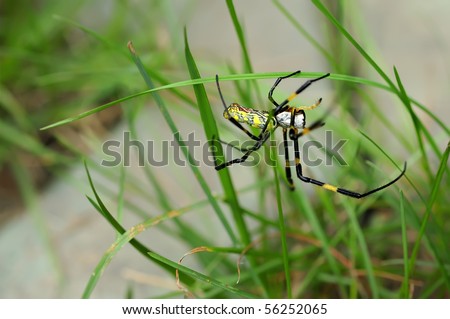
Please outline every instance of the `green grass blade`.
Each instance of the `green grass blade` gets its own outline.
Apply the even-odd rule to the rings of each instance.
[[[115,100],[94,108],[90,110],[83,112],[79,114],[51,124],[43,127],[39,130],[45,130],[56,127],[71,123],[78,120],[99,112],[120,103],[140,96],[148,94],[153,92],[145,91],[144,91],[134,94],[130,95],[126,97]]]
[[[342,25],[333,15],[322,3],[320,0],[312,0],[312,2],[322,13],[327,19],[335,25],[338,29],[347,39],[358,51],[366,60],[377,72],[386,82],[392,90],[397,91],[397,89],[394,84],[387,75],[370,56],[354,38],[350,34]]]
[[[192,86],[198,84],[204,84],[216,81],[214,77],[205,77],[200,79],[188,80],[176,82],[133,94],[110,102],[79,114],[75,116],[56,122],[41,128],[41,131],[70,123],[101,111],[120,103],[137,97],[163,90],[172,89],[187,86]],[[264,72],[266,73],[244,74],[237,74],[221,76],[221,81],[225,81],[229,80],[234,81],[245,80],[268,79],[272,79],[287,75],[289,72]],[[329,78],[330,79],[344,81],[366,85],[395,93],[397,91],[381,83],[358,77],[332,73]],[[450,135],[450,128],[426,107],[415,99],[409,97],[411,102],[433,119],[446,133]],[[301,74],[295,77],[304,78],[313,78],[323,75],[323,73],[311,72],[302,72]]]
[[[159,216],[152,218],[134,226],[119,236],[113,244],[107,250],[95,268],[89,280],[83,293],[82,298],[89,298],[96,285],[100,279],[103,273],[113,258],[120,250],[124,246],[133,239],[139,234],[147,229],[156,225],[167,219],[174,218],[179,216],[179,214],[174,212],[168,212]],[[165,265],[165,264],[166,263],[159,263]],[[147,253],[151,253],[148,250]]]
[[[34,129],[30,117],[28,117],[27,112],[21,103],[17,100],[12,92],[6,87],[0,84],[0,108],[4,110],[8,114],[10,115],[14,123],[22,130],[31,131],[29,130]],[[6,117],[4,114],[2,117]]]
[[[226,2],[229,12],[231,18],[237,35],[242,52],[244,60],[244,71],[248,73],[253,73],[253,69],[248,51],[247,45],[242,27],[237,16],[235,8],[232,0],[226,0]],[[255,88],[257,96],[259,100],[260,105],[262,105],[261,94],[258,84],[256,82],[252,82]],[[250,98],[249,94],[244,103],[251,103]],[[250,105],[252,104],[247,104]]]
[[[380,293],[379,288],[376,280],[371,258],[365,238],[362,230],[359,224],[353,205],[350,205],[349,201],[345,200],[344,199],[343,203],[351,224],[353,231],[356,236],[358,243],[359,247],[359,251],[361,255],[363,260],[363,264],[368,278],[370,288],[372,293],[371,298],[380,298]]]
[[[153,252],[149,252],[149,254],[152,258],[160,261],[161,262],[174,269],[178,269],[180,272],[185,274],[192,278],[213,286],[218,287],[238,297],[250,298],[254,299],[258,297],[248,293],[231,286],[227,284],[225,284],[220,281],[202,274],[189,268],[172,261],[158,254]]]
[[[448,256],[448,251],[439,247],[431,240],[431,236],[426,231],[423,235],[423,242],[426,247],[431,254],[436,260],[438,264],[439,269],[443,272],[443,284],[449,285],[446,283],[448,276],[449,272],[448,261],[446,264],[444,254]],[[409,214],[405,214],[413,218],[408,219],[412,224],[413,228],[420,231],[421,226],[422,228],[423,217],[421,221],[420,217],[415,210],[416,208],[405,196],[404,198],[405,208],[409,209]],[[413,274],[410,267],[411,261],[411,256],[408,264],[410,277],[413,278]],[[444,246],[445,248],[448,241],[446,235],[441,235],[442,239],[445,242]],[[441,233],[441,229],[434,229],[437,230],[437,233]],[[424,264],[419,262],[418,260],[417,264]]]
[[[370,94],[366,90],[362,89],[358,89],[357,91],[360,97],[367,106],[370,113],[374,115],[372,116],[376,118],[381,122],[379,123],[384,125],[388,132],[393,136],[395,136],[404,148],[411,152],[415,152],[416,148],[411,141],[410,137],[403,134],[403,129],[396,124],[390,121],[391,115],[387,113],[380,109],[377,101],[372,98]]]
[[[287,8],[283,6],[279,0],[274,0],[272,1],[279,10],[291,23],[314,47],[318,51],[324,56],[331,65],[336,65],[336,60],[315,38],[299,23],[297,18],[296,18],[289,12]]]
[[[195,160],[190,153],[185,141],[181,137],[180,133],[176,125],[168,111],[163,100],[161,98],[158,93],[152,93],[158,107],[170,129],[183,154],[187,160],[194,175],[201,187],[211,204],[218,217],[221,221],[226,231],[233,242],[237,241],[232,229],[228,223],[223,212],[214,196],[213,196],[209,187],[200,170],[196,165]],[[133,60],[149,89],[154,89],[154,86],[140,59],[136,53],[134,48],[130,42],[129,44],[130,52],[131,52]]]
[[[129,55],[127,53],[126,49],[125,49],[121,46],[116,45],[115,43],[110,41],[108,38],[103,36],[91,29],[86,27],[85,26],[65,17],[63,17],[59,15],[53,15],[53,19],[61,21],[70,24],[78,28],[91,36],[106,47],[116,52],[120,52],[123,56],[129,59]]]
[[[213,138],[219,138],[219,133],[217,127],[205,89],[201,83],[193,86],[198,105],[199,111],[205,132],[205,134],[211,146],[216,147],[218,157],[223,159],[223,153],[221,145],[217,142],[213,144]],[[235,190],[228,170],[225,169],[218,172],[220,180],[226,196],[226,198],[230,205],[233,215],[236,224],[243,244],[247,245],[251,242],[251,238],[244,220],[243,217]],[[192,79],[197,79],[201,77],[193,56],[190,50],[186,30],[184,31],[185,47],[185,56],[190,75]],[[233,241],[236,246],[237,243],[236,238],[234,236]]]
[[[225,200],[231,207],[234,219],[240,235],[241,241],[245,246],[250,244],[252,240],[243,216],[242,210],[239,204],[237,195],[232,182],[228,169],[223,169],[218,172],[219,177],[226,197]],[[206,92],[202,84],[198,84],[193,86],[195,93],[201,118],[207,139],[211,141],[220,137],[217,127]],[[190,75],[192,79],[200,78],[200,74],[197,67],[189,47],[186,31],[185,29],[185,55]],[[253,278],[258,285],[263,288],[263,291],[266,297],[268,297],[264,283],[252,269],[256,266],[255,261],[252,257],[249,257],[249,261],[252,266],[249,271],[252,273]],[[222,145],[216,141],[210,146],[216,147],[216,156],[223,159],[223,154]],[[234,242],[235,246],[238,242]]]
[[[438,193],[440,189],[440,184],[443,176],[446,171],[448,171],[448,160],[450,152],[450,143],[448,143],[443,155],[435,178],[433,183],[431,192],[428,199],[425,213],[421,223],[419,232],[412,251],[410,260],[409,265],[409,273],[413,275],[416,261],[419,250],[422,240],[422,238],[425,234],[429,219],[432,212],[433,205],[436,199]],[[436,254],[434,255],[438,260],[442,273],[444,276],[446,284],[450,291],[450,274],[446,269],[444,264]]]
[[[148,180],[151,184],[156,194],[157,201],[159,205],[162,210],[167,211],[173,210],[173,208],[170,202],[171,202],[169,198],[164,190],[161,186],[161,184],[151,169],[150,165],[144,165],[144,171],[146,176]],[[133,114],[129,120],[129,125],[130,131],[132,138],[138,140],[139,138],[137,132],[135,120],[136,118]],[[137,155],[142,155],[141,153]]]
[[[412,98],[413,97],[408,97],[412,103],[418,107],[419,109],[425,113],[437,123],[442,130],[444,130],[447,135],[450,135],[450,126],[447,125],[428,108],[424,105],[418,101]]]
[[[270,151],[270,158],[272,161],[271,165],[273,168],[274,173],[276,194],[278,215],[278,226],[280,230],[280,234],[282,247],[282,254],[283,262],[286,284],[287,298],[292,300],[292,296],[291,273],[289,263],[289,253],[287,243],[287,239],[286,228],[283,211],[283,205],[281,195],[280,183],[278,175],[278,167],[276,159],[277,157],[277,152],[271,144]],[[272,143],[274,135],[272,131],[271,136],[271,143]]]
[[[430,182],[432,178],[432,175],[428,160],[428,157],[426,153],[420,133],[421,129],[420,121],[416,115],[413,111],[411,106],[411,102],[404,88],[397,70],[394,65],[394,71],[398,86],[399,86],[399,96],[402,100],[407,109],[407,110],[411,117],[414,127],[420,151],[422,155],[422,161],[425,171],[427,174]],[[437,146],[434,147],[437,148]]]
[[[152,94],[161,90],[172,89],[180,87],[197,85],[198,84],[204,84],[212,82],[215,82],[215,77],[207,77],[198,79],[188,80],[177,82],[140,92],[115,100],[68,118],[53,123],[41,128],[41,130],[45,130],[68,124],[104,110],[117,104],[148,94]],[[276,73],[270,73],[252,74],[230,75],[221,76],[221,81],[228,80],[245,80],[268,79],[288,74],[285,72],[278,72]],[[314,73],[302,73],[301,77],[314,77],[324,74]]]
[[[407,109],[408,107],[408,101],[402,98],[401,90],[397,89],[397,88],[393,82],[388,76],[362,47],[351,35],[342,25],[332,14],[321,2],[320,0],[312,0],[313,4],[322,12],[327,19],[335,25],[338,29],[357,50],[385,81],[388,85],[392,92],[399,96],[399,97]],[[432,138],[431,134],[425,134],[437,156],[440,153]],[[425,127],[419,122],[422,130]],[[421,143],[420,138],[419,138],[418,142]],[[445,129],[448,131],[448,128]]]
[[[362,131],[358,131],[368,140],[388,159],[389,159],[392,164],[400,171],[402,171],[402,169],[376,142],[366,134]],[[422,195],[420,191],[406,173],[404,177],[408,180],[409,183],[414,189],[417,194],[422,200],[425,204],[425,200]]]
[[[126,173],[125,166],[120,166],[119,187],[118,194],[117,199],[118,197],[117,219],[119,224],[123,223],[124,209],[124,201],[125,187]],[[118,237],[120,234],[118,231],[117,233]]]
[[[436,278],[428,287],[428,288],[424,290],[421,294],[420,298],[423,299],[436,299],[438,298],[433,298],[433,293],[441,287],[439,286],[444,286],[445,284],[445,279],[443,278]],[[442,297],[442,298],[446,298],[445,293]]]
[[[332,245],[328,237],[327,233],[322,225],[316,212],[313,207],[313,204],[306,193],[301,190],[299,191],[295,191],[290,197],[293,206],[297,207],[298,211],[302,212],[310,226],[316,238],[320,241],[323,254],[333,274],[338,277],[342,276],[339,264],[333,256],[331,249]],[[341,295],[345,296],[345,291],[343,285],[337,282]]]
[[[244,34],[241,26],[237,17],[233,2],[232,0],[226,0],[226,2],[229,12],[231,18],[241,47],[241,49],[243,53],[244,62],[244,66],[245,72],[249,73],[253,73],[253,69],[248,52]]]
[[[118,233],[122,236],[126,231],[116,219],[112,215],[106,207],[98,194],[91,177],[86,161],[85,160],[84,164],[89,184],[93,193],[95,197],[95,201],[88,196],[87,198],[94,207],[114,228]],[[149,258],[148,252],[152,251],[136,239],[132,238],[130,241],[130,243],[139,253],[162,267],[162,268],[171,272],[171,269],[164,264]],[[92,291],[95,285],[99,278],[97,278],[92,281],[93,286],[88,288],[87,286],[85,291],[89,291],[89,294],[85,296],[88,297]],[[179,213],[172,211],[167,213],[171,213],[178,216],[182,214],[181,210]],[[118,237],[116,241],[120,239]],[[191,282],[187,283],[190,284]]]
[[[6,142],[10,144],[11,148],[13,146],[31,153],[44,160],[48,163],[65,162],[70,162],[70,158],[52,150],[46,147],[38,141],[36,137],[19,129],[0,119],[0,140],[2,140],[2,143]]]
[[[156,195],[156,199],[162,211],[170,211],[175,210],[166,192],[162,187],[160,181],[156,177],[149,165],[146,165],[143,167],[145,175],[151,184]],[[204,245],[208,240],[204,238],[196,231],[189,225],[175,218],[174,222],[178,228],[178,231],[182,238],[192,246]],[[129,126],[132,138],[138,140],[138,136],[135,123],[133,115],[129,122]],[[143,156],[139,151],[137,156]]]
[[[408,242],[407,235],[406,216],[404,206],[404,198],[403,193],[404,192],[400,191],[400,207],[401,219],[402,241],[403,252],[404,270],[404,280],[403,280],[400,292],[400,298],[409,298],[410,293],[409,292],[410,285],[409,280],[408,253]]]
[[[93,38],[101,43],[106,47],[120,53],[122,55],[129,60],[130,58],[128,51],[121,46],[117,46],[108,39],[110,38],[105,37],[91,29],[84,26],[74,21],[61,16],[55,15],[54,18],[58,20],[62,21],[75,26]],[[148,70],[148,73],[159,82],[163,85],[165,85],[169,83],[162,75],[152,70]],[[191,98],[180,92],[174,89],[173,93],[182,100],[186,102],[191,105],[195,105]]]

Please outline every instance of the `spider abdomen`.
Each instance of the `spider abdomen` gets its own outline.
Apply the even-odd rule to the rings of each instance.
[[[251,108],[247,108],[236,103],[232,103],[231,105],[226,108],[223,114],[224,118],[227,119],[233,118],[235,120],[240,123],[245,123],[251,126],[256,128],[263,129],[269,117],[269,113],[266,111],[256,110]],[[276,126],[275,120],[273,117],[272,121],[273,126]]]

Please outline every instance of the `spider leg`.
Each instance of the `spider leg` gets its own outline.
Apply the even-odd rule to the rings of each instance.
[[[302,71],[298,70],[286,76],[281,77],[277,78],[277,79],[270,90],[268,94],[268,98],[271,102],[273,104],[277,107],[278,107],[278,103],[273,99],[273,92],[274,90],[282,80],[293,76],[297,74],[300,74],[301,72]]]
[[[285,108],[290,101],[291,101],[299,94],[307,88],[313,83],[322,79],[329,76],[331,74],[329,73],[326,74],[317,78],[313,79],[307,81],[302,85],[286,99],[281,103],[277,105],[274,112],[275,116],[277,114]],[[295,74],[297,73],[293,73],[291,76]]]
[[[224,145],[231,147],[239,151],[244,153],[245,152],[250,151],[248,150],[253,149],[258,142],[257,142],[253,145],[250,147],[242,148],[235,145],[229,142],[224,141],[219,139],[213,138],[213,140],[215,140],[219,142]]]
[[[232,123],[237,127],[240,129],[248,136],[252,139],[256,141],[259,141],[260,137],[253,134],[239,123],[239,122],[234,119],[235,118],[230,117],[228,120]]]
[[[290,136],[289,134],[290,139],[294,140],[311,133],[313,130],[320,128],[325,125],[325,121],[324,123],[323,118],[320,118],[320,119],[314,122],[310,125],[308,127],[302,128],[304,129],[300,132],[295,132],[295,130],[290,130]]]
[[[302,167],[300,157],[298,138],[293,139],[294,144],[294,148],[296,171],[297,175],[300,180],[306,183],[310,183],[324,188],[328,190],[342,194],[350,197],[357,198],[362,198],[374,193],[382,190],[388,187],[393,184],[401,178],[404,174],[407,166],[405,161],[404,167],[401,173],[397,177],[386,184],[376,188],[364,193],[360,193],[342,188],[328,184],[323,182],[303,175],[302,171]],[[295,131],[292,135],[290,131],[290,136],[298,136]]]
[[[289,188],[293,191],[295,188],[292,177],[291,172],[289,156],[288,142],[287,137],[287,129],[285,128],[283,128],[283,141],[285,157],[285,171],[286,177],[288,184]]]
[[[292,110],[290,127],[292,128],[289,131],[289,136],[291,140],[296,140],[300,137],[309,134],[313,130],[321,127],[325,124],[322,119],[316,120],[313,124],[308,127],[303,128],[303,129],[299,134],[297,129],[294,128],[295,117],[297,113],[297,109],[293,108]],[[294,190],[295,188],[291,175],[291,170],[290,165],[288,145],[287,134],[287,128],[283,128],[283,138],[285,157],[285,168],[286,178],[289,186],[291,190]],[[303,109],[300,109],[298,113],[302,113],[304,117],[305,115]],[[301,161],[297,160],[296,159],[296,163]]]
[[[220,170],[228,166],[239,163],[245,162],[250,155],[255,151],[256,151],[266,142],[270,135],[270,132],[266,132],[263,136],[261,133],[261,139],[257,141],[254,146],[253,146],[246,150],[243,156],[242,157],[231,160],[230,161],[219,164],[218,165],[216,155],[214,152],[215,168],[216,170]]]

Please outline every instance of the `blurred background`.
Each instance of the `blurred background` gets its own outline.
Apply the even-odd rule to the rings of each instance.
[[[127,50],[127,42],[131,40],[157,87],[190,79],[184,56],[184,27],[202,78],[231,74],[277,72],[328,72],[360,77],[384,83],[374,70],[310,1],[270,0],[233,1],[243,31],[253,70],[248,70],[226,1],[188,0],[160,1],[119,0],[115,1],[6,1],[0,3],[0,298],[79,298],[100,258],[117,237],[114,229],[98,214],[85,195],[93,196],[83,165],[85,159],[102,199],[112,212],[124,210],[123,224],[127,229],[147,218],[175,209],[191,210],[182,220],[218,246],[231,244],[190,169],[174,164],[174,148],[165,148],[161,141],[173,141],[172,135],[150,94],[134,98],[69,124],[46,130],[40,128],[93,108],[147,89]],[[379,66],[394,80],[394,65],[409,95],[421,103],[441,121],[441,125],[426,113],[416,109],[417,115],[432,136],[441,154],[449,141],[443,126],[449,125],[449,27],[450,2],[442,0],[348,1],[336,5],[335,1],[322,1],[375,59]],[[322,105],[310,121],[330,112],[330,129],[336,128],[341,138],[352,139],[362,127],[400,166],[405,160],[420,192],[427,197],[432,186],[420,182],[437,172],[440,159],[425,139],[424,148],[429,160],[423,164],[412,121],[396,96],[382,90],[342,81],[323,80],[310,88],[300,99],[305,105],[322,96]],[[110,263],[91,296],[101,298],[121,298],[131,291],[137,297],[181,296],[173,275],[148,262],[126,245]],[[101,165],[102,160],[109,159],[102,150],[104,141],[121,140],[126,131],[132,131],[137,141],[155,141],[152,153],[157,160],[167,155],[169,165],[145,170],[139,166],[137,156],[132,154],[130,166],[108,168]],[[198,141],[206,141],[191,86],[160,92],[183,138],[193,133]],[[275,212],[276,202],[273,190],[250,188],[261,180],[270,182],[271,170],[256,173],[246,167],[230,167],[236,189],[242,191],[241,201],[250,210]],[[174,262],[194,247],[188,239],[180,240],[180,230],[169,224],[143,233],[138,238]],[[245,136],[221,118],[222,108],[214,82],[205,87],[223,138],[245,140]],[[269,109],[266,95],[273,79],[258,80],[259,90],[252,93],[255,108]],[[215,169],[201,164],[201,171],[212,193],[220,197],[222,190]],[[334,196],[327,204],[340,203],[334,194],[320,193],[314,188],[296,181],[297,192],[305,192],[313,205],[324,196]],[[333,177],[336,167],[311,170],[323,180],[353,185],[345,176]],[[225,80],[221,85],[227,102],[240,102],[239,85]],[[448,201],[445,196],[449,183],[447,173],[439,197],[440,218],[448,217]],[[277,94],[280,100],[303,82],[287,80]],[[373,183],[380,184],[395,172],[394,166],[386,159],[379,165],[387,171]],[[369,143],[359,136],[359,141],[344,151],[344,157],[352,162],[360,143]],[[403,182],[405,195],[413,203],[416,196],[409,193],[411,186]],[[126,179],[124,197],[119,197],[121,177]],[[195,268],[202,264],[193,258],[185,263]],[[377,103],[369,108],[364,93]],[[194,156],[201,159],[203,149],[195,149]],[[424,205],[417,209],[420,217],[425,210]],[[448,222],[441,229],[448,236]],[[377,114],[381,114],[386,122],[379,122]],[[362,184],[354,184],[355,188],[369,188]],[[331,293],[311,296],[336,296]],[[324,135],[319,132],[315,137],[320,140]],[[227,206],[220,202],[228,217]],[[438,279],[424,276],[424,281]]]

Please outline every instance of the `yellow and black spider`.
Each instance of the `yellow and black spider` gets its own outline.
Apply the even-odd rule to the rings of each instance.
[[[220,170],[233,164],[245,162],[251,153],[259,149],[269,137],[271,132],[280,126],[283,130],[283,135],[286,166],[285,168],[286,176],[290,189],[294,190],[294,184],[292,179],[291,172],[288,149],[288,137],[293,141],[294,145],[295,167],[297,176],[301,181],[319,186],[331,191],[355,198],[362,198],[386,188],[400,179],[404,174],[406,170],[406,161],[401,174],[388,183],[364,193],[359,193],[335,186],[323,182],[303,175],[300,154],[298,139],[315,129],[321,127],[325,124],[322,120],[317,121],[308,127],[305,126],[306,124],[305,110],[311,110],[317,107],[321,103],[321,99],[311,106],[300,106],[296,107],[290,106],[287,104],[313,83],[329,76],[329,73],[314,79],[308,80],[286,99],[282,103],[277,103],[272,96],[274,90],[282,80],[291,77],[300,73],[300,70],[286,76],[278,78],[273,85],[268,94],[268,98],[275,107],[272,114],[266,111],[257,110],[241,106],[237,103],[232,103],[227,107],[220,88],[218,75],[216,75],[216,84],[225,110],[223,116],[244,132],[252,139],[257,142],[251,147],[243,150],[244,154],[242,157],[234,159],[224,163],[216,164],[215,169]],[[253,134],[241,125],[241,122],[262,130],[258,136]],[[229,144],[219,140],[220,143]]]

